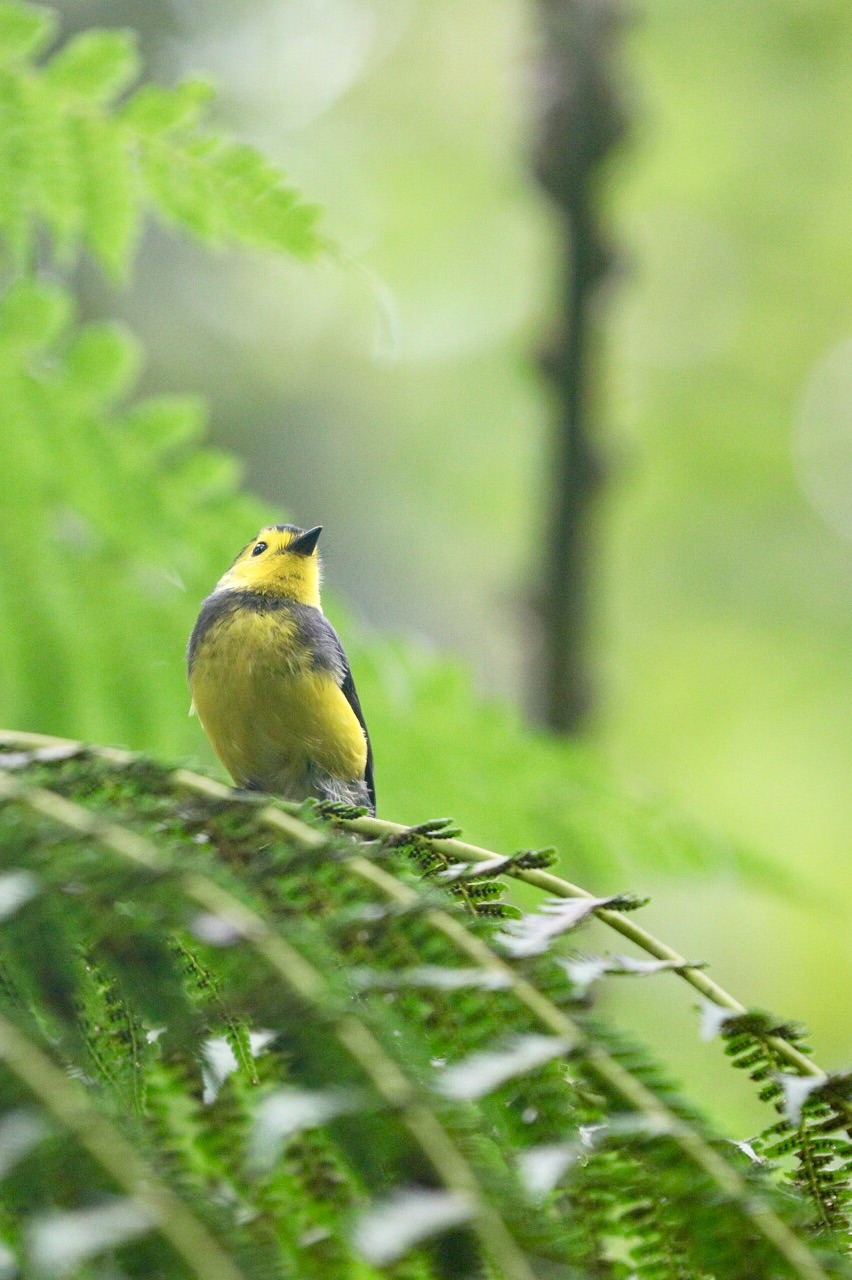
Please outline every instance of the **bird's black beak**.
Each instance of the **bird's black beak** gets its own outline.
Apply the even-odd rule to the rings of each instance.
[[[290,543],[286,550],[304,556],[308,556],[312,555],[315,549],[322,531],[322,526],[317,526],[301,534]]]

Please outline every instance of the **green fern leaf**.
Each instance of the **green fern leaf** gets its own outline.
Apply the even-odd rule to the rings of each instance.
[[[101,106],[110,104],[139,74],[139,63],[134,35],[128,32],[95,30],[82,33],[64,45],[46,65],[43,73],[46,84],[61,95],[66,94],[83,102]]]
[[[40,52],[50,41],[56,28],[56,16],[49,8],[15,2],[15,0],[5,0],[0,5],[0,65],[7,65],[19,62]]]

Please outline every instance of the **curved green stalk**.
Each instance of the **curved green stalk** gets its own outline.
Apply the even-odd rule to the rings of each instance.
[[[655,958],[670,962],[674,972],[712,1003],[733,1013],[746,1013],[748,1008],[699,968],[690,965],[688,959],[636,923],[632,917],[623,912],[600,906],[594,912],[595,917]],[[510,866],[503,874],[530,884],[562,899],[584,898],[591,899],[597,895],[547,871]],[[499,855],[494,852],[458,839],[419,837],[436,851],[450,855],[457,860],[476,862],[492,861]],[[332,818],[337,825],[363,835],[381,838],[402,835],[409,829],[400,824],[366,816],[352,819]],[[767,1041],[780,1057],[801,1074],[822,1078],[828,1074],[805,1054],[780,1037],[770,1036]]]
[[[747,1007],[699,968],[690,965],[688,959],[638,924],[626,913],[602,907],[593,912],[597,918],[651,956],[672,963],[672,971],[712,1003],[733,1013],[747,1013]],[[62,745],[88,750],[117,764],[125,764],[137,758],[134,754],[120,749],[95,747],[46,735],[12,731],[0,731],[0,743],[32,747]],[[593,893],[547,871],[511,866],[502,873],[565,899],[596,897]],[[364,815],[356,818],[332,817],[334,824],[345,830],[369,837],[383,839],[407,834],[412,829],[402,824]],[[492,861],[500,855],[494,851],[454,838],[419,836],[423,843],[456,860],[476,862]],[[319,846],[323,841],[321,835],[298,818],[299,806],[275,799],[269,809],[279,814],[278,829],[303,843]],[[766,1040],[778,1057],[799,1074],[825,1080],[829,1074],[803,1052],[781,1037],[769,1036]],[[172,775],[178,785],[221,798],[238,799],[240,794],[226,785],[187,769],[178,769]],[[846,1109],[852,1114],[852,1102]]]

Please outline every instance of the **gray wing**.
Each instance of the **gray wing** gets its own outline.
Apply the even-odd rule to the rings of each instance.
[[[298,605],[291,610],[297,625],[301,641],[311,650],[315,668],[332,672],[363,730],[367,747],[367,755],[364,780],[373,810],[376,806],[373,753],[370,737],[347,657],[335,629],[321,611],[313,607]]]
[[[354,712],[363,730],[367,747],[367,754],[364,779],[374,812],[376,807],[373,752],[370,738],[351,671],[341,645],[341,651],[345,666],[345,672],[341,689]]]

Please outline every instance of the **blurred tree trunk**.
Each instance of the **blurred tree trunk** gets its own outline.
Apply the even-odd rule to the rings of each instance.
[[[553,201],[561,226],[563,287],[560,318],[540,364],[553,386],[554,422],[548,479],[551,486],[538,602],[542,634],[536,692],[538,718],[556,731],[569,732],[581,729],[592,705],[592,681],[587,647],[592,559],[589,506],[601,482],[603,470],[594,427],[592,312],[596,292],[612,261],[603,236],[596,199],[603,162],[625,133],[625,117],[611,61],[624,18],[621,0],[538,0],[541,41],[539,73],[540,116],[534,163],[538,181]]]

